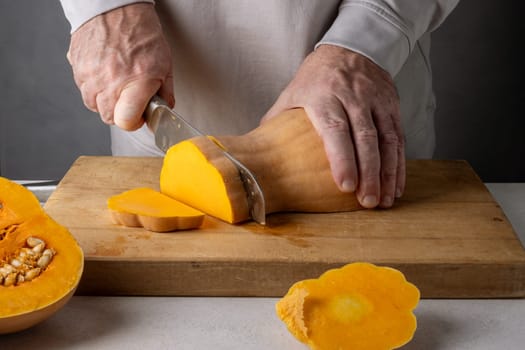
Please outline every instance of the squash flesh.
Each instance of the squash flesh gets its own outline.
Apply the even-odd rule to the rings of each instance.
[[[393,349],[408,343],[416,330],[416,318],[412,312],[417,305],[420,295],[416,287],[407,281],[399,271],[366,263],[353,263],[338,269],[329,270],[318,279],[300,281],[293,285],[287,294],[276,305],[277,314],[285,323],[292,334],[299,340],[307,344],[313,349],[329,350],[334,349]]]
[[[36,215],[40,215],[42,211],[38,200],[34,194],[29,191],[23,196],[31,200],[20,200],[20,195],[22,186],[10,181],[6,178],[0,177],[0,230],[10,226],[22,223],[25,220]]]
[[[223,155],[218,146],[207,138],[200,139],[200,144],[193,140],[184,141],[171,147],[166,154],[160,176],[160,186],[161,192],[169,196],[201,211],[231,223],[238,221],[239,211],[235,212],[234,207],[239,201],[231,198],[237,198],[246,208],[245,197],[238,198],[232,192],[236,191],[244,197],[244,191],[236,168]],[[206,154],[200,150],[208,146],[210,151]]]
[[[151,231],[160,232],[165,232],[177,230],[197,228],[201,225],[204,219],[203,213],[150,188],[136,188],[108,198],[108,207],[112,212],[112,216],[115,223],[133,227],[143,227]]]

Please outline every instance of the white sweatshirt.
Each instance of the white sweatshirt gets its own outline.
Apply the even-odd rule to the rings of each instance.
[[[435,107],[430,62],[430,32],[437,28],[460,0],[261,0],[163,0],[156,3],[167,36],[172,45],[174,65],[174,85],[178,111],[204,132],[210,134],[238,134],[253,129],[291,79],[304,58],[318,45],[323,43],[341,46],[365,55],[390,73],[394,79],[400,96],[402,119],[406,142],[407,158],[428,158],[432,156],[435,144],[433,115]],[[92,17],[118,7],[133,3],[154,1],[112,0],[61,0],[64,11],[74,31]],[[153,143],[153,137],[146,128],[131,133],[122,131],[115,127],[112,131],[112,150],[115,155],[161,155]]]

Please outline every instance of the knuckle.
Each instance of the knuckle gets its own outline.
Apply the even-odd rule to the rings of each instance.
[[[94,112],[97,112],[97,108],[96,99],[95,95],[91,93],[87,90],[80,88],[82,89],[80,89],[83,102],[86,107],[90,110]]]
[[[360,174],[360,181],[364,187],[365,188],[373,188],[378,187],[375,185],[380,183],[380,176],[379,172],[375,173],[376,172],[372,172],[368,171],[370,172],[365,172]]]
[[[376,144],[378,143],[378,135],[376,130],[377,129],[368,127],[369,128],[364,128],[357,130],[356,131],[354,136],[357,143]]]
[[[107,124],[113,124],[113,111],[111,108],[107,108],[105,107],[103,108],[99,108],[99,114],[102,121]]]
[[[359,164],[360,174],[360,178],[365,182],[370,183],[374,183],[379,181],[381,166],[379,159],[375,157],[371,159],[366,161],[360,161]]]
[[[339,152],[335,152],[329,156],[330,162],[339,167],[343,167],[349,164],[353,164],[356,160],[355,156],[353,152],[346,152],[343,151]]]
[[[381,169],[381,176],[382,180],[388,183],[392,182],[396,183],[395,182],[397,178],[397,169],[394,167],[386,167]]]
[[[373,166],[371,166],[366,168],[362,169],[361,178],[363,181],[368,183],[375,182],[379,181],[380,171],[379,172],[379,167]]]
[[[406,142],[404,137],[402,134],[399,138],[398,136],[397,145],[398,149],[401,151],[405,149]]]
[[[333,116],[327,115],[318,120],[319,127],[322,134],[327,133],[331,134],[332,133],[349,133],[350,129],[349,125],[346,118],[342,118],[334,115]]]
[[[385,145],[386,146],[393,146],[397,147],[400,141],[400,139],[397,134],[397,133],[392,130],[393,131],[389,131],[382,133],[381,132],[380,138],[381,144]]]
[[[339,131],[343,132],[344,131],[349,131],[349,127],[347,122],[346,121],[335,118],[325,118],[324,121],[323,125],[325,130]]]

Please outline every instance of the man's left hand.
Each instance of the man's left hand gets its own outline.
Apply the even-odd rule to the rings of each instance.
[[[367,208],[372,208],[378,206],[386,208],[393,206],[394,198],[402,195],[405,184],[405,167],[404,140],[401,124],[399,100],[394,84],[389,74],[365,56],[347,49],[331,45],[321,45],[306,58],[293,79],[264,117],[263,121],[287,109],[303,107],[323,141],[334,180],[340,189],[345,192],[355,191],[360,204]]]

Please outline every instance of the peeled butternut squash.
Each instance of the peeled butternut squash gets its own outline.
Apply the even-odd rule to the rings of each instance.
[[[83,271],[83,252],[68,230],[56,222],[43,211],[38,200],[29,190],[0,176],[0,334],[13,332],[28,328],[46,319],[67,303],[76,289]]]
[[[303,109],[294,109],[285,112],[267,121],[249,133],[239,136],[224,136],[213,139],[206,137],[198,137],[178,143],[170,148],[166,154],[160,176],[160,192],[229,223],[238,223],[249,219],[248,204],[244,188],[237,169],[231,161],[226,158],[217,144],[224,148],[253,172],[264,193],[267,213],[287,211],[308,212],[330,212],[355,210],[361,208],[354,193],[344,193],[339,190],[333,179],[322,141],[316,132]]]
[[[287,326],[289,330],[297,339],[306,344],[312,349],[321,350],[343,350],[357,349],[384,350],[398,348],[410,341],[416,329],[416,319],[413,312],[419,302],[420,294],[418,289],[412,284],[408,282],[400,271],[387,267],[381,267],[367,263],[353,263],[340,268],[327,271],[317,279],[303,280],[294,284],[287,293],[276,305],[276,311],[279,317]]]
[[[149,188],[136,188],[108,198],[108,207],[111,211],[114,223],[132,227],[143,227],[148,230],[156,232],[164,232],[197,228],[202,224],[204,217],[203,213]]]

